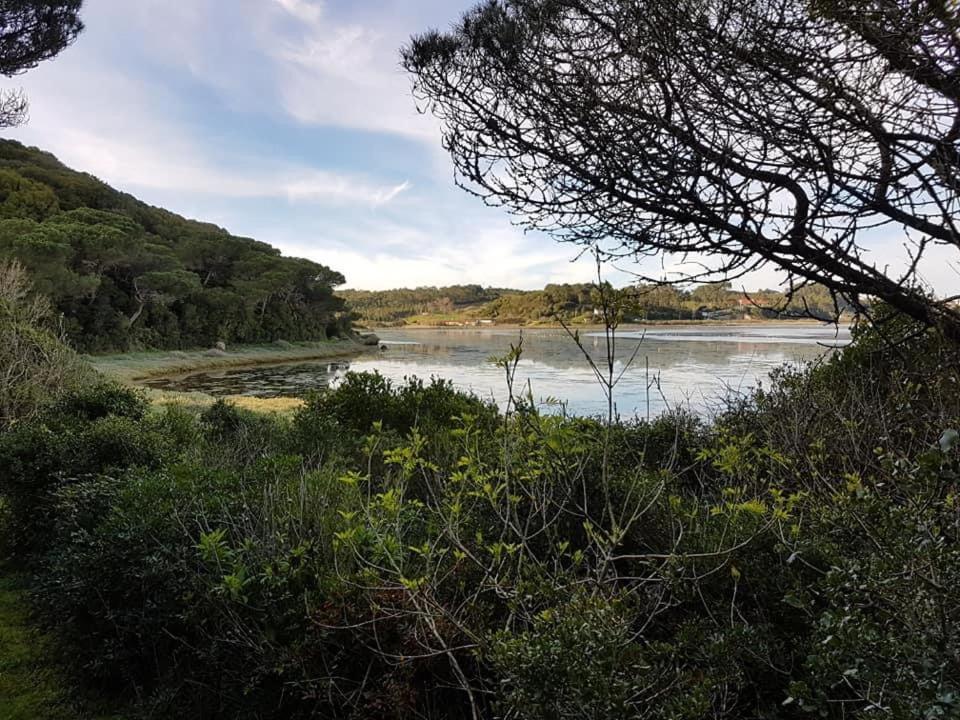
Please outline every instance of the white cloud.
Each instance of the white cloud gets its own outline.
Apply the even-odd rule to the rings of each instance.
[[[311,2],[308,0],[275,0],[283,9],[301,21],[313,24],[319,23],[323,15],[323,4],[317,0]]]
[[[410,82],[399,66],[399,49],[414,29],[389,20],[377,25],[335,20],[323,5],[302,0],[275,0],[276,4],[300,23],[293,33],[283,24],[267,25],[260,33],[263,50],[276,64],[276,74],[281,100],[289,113],[301,123],[332,126],[396,134],[428,143],[439,148],[439,127],[432,118],[418,113],[411,92]]]
[[[366,180],[348,175],[316,171],[311,171],[298,177],[257,184],[258,195],[264,197],[275,196],[272,188],[294,201],[309,201],[355,203],[360,203],[375,207],[386,205],[412,186],[409,182],[405,181],[395,186],[384,186],[373,184]]]
[[[225,156],[216,145],[170,116],[176,101],[159,86],[144,83],[98,63],[42,66],[27,79],[34,112],[30,124],[13,132],[17,138],[55,153],[67,165],[88,172],[121,189],[132,191],[144,189],[177,191],[230,198],[277,198],[300,202],[377,207],[388,204],[411,186],[406,180],[378,181],[359,173],[337,172],[297,164],[288,160],[245,155],[242,150],[231,148]]]
[[[285,249],[289,253],[317,260],[343,272],[349,288],[368,289],[469,284],[527,289],[541,288],[548,283],[589,282],[595,271],[590,261],[571,262],[575,254],[573,248],[555,243],[543,238],[533,239],[500,219],[485,219],[469,216],[443,230],[434,227],[423,228],[370,217],[345,225],[325,226],[313,242],[305,243],[298,237],[291,237],[286,228],[263,229],[258,236]]]

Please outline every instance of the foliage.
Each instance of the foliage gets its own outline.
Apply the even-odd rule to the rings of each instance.
[[[85,174],[68,169],[50,155],[9,140],[0,141],[0,259],[15,259],[27,269],[37,292],[49,298],[58,314],[63,315],[64,333],[73,347],[85,352],[155,348],[211,347],[215,342],[257,342],[320,339],[345,332],[348,325],[342,299],[333,296],[333,287],[344,282],[342,275],[310,260],[282,257],[276,249],[255,240],[236,237],[215,226],[189,220],[145,204]]]
[[[6,469],[0,487],[8,507],[7,540],[12,551],[19,554],[34,552],[51,541],[50,528],[54,521],[57,492],[63,487],[79,482],[86,476],[112,472],[135,466],[157,466],[172,449],[173,439],[164,427],[152,420],[144,421],[146,402],[143,397],[126,388],[109,384],[96,383],[69,392],[37,417],[17,424],[0,436],[0,465]]]
[[[257,416],[219,402],[198,415],[174,407],[149,412],[127,391],[103,386],[72,396],[2,435],[0,463],[13,471],[0,490],[15,511],[8,517],[19,558],[34,569],[33,597],[70,670],[84,687],[139,700],[142,711],[155,717],[494,718],[765,718],[954,717],[960,688],[958,484],[960,480],[960,362],[944,339],[894,315],[880,329],[858,328],[854,345],[817,365],[777,375],[751,398],[706,421],[679,414],[634,424],[540,415],[520,401],[505,414],[441,381],[394,384],[376,375],[356,375],[312,398],[293,418]]]

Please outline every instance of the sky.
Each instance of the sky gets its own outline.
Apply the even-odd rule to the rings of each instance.
[[[412,35],[430,28],[448,29],[474,2],[467,0],[86,0],[82,16],[87,28],[73,46],[15,81],[27,91],[31,105],[29,124],[3,134],[54,153],[63,161],[147,202],[270,243],[287,254],[316,260],[345,274],[348,287],[368,289],[471,283],[533,290],[548,283],[589,281],[596,273],[588,259],[575,260],[577,249],[513,226],[506,214],[455,188],[451,162],[442,149],[437,122],[416,110],[409,79],[399,66],[399,49]],[[928,280],[937,287],[960,284],[960,271],[944,262],[934,262]],[[895,232],[876,238],[876,254],[893,253],[899,243]],[[748,289],[775,285],[776,275],[768,271],[745,280]],[[619,285],[629,281],[629,274],[609,267],[604,276]]]

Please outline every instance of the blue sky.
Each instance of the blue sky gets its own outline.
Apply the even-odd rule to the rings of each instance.
[[[54,60],[17,79],[31,98],[31,123],[6,135],[51,151],[64,161],[144,200],[280,247],[285,253],[318,260],[346,274],[349,287],[375,288],[466,283],[534,289],[550,282],[588,281],[594,272],[588,261],[571,262],[575,249],[513,227],[502,211],[492,209],[453,187],[451,164],[442,150],[435,121],[416,112],[408,80],[399,66],[398,48],[413,34],[431,27],[447,28],[474,2],[464,0],[86,0],[83,15],[87,28],[75,44]],[[959,280],[942,262],[934,266],[933,284]],[[877,254],[895,253],[896,233],[877,239]],[[749,279],[748,288],[776,284],[776,276],[771,271]],[[624,283],[628,276],[610,269],[609,278]]]

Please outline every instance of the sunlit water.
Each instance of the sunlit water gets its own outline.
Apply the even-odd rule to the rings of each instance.
[[[624,417],[656,415],[671,407],[684,406],[698,413],[709,413],[725,395],[743,393],[765,380],[771,370],[784,364],[814,360],[850,340],[848,331],[828,326],[795,323],[748,326],[711,326],[621,329],[617,336],[614,376],[621,376],[614,392],[617,413]],[[322,361],[203,372],[149,381],[150,386],[183,391],[200,391],[214,395],[301,396],[310,390],[333,385],[348,371],[377,371],[395,382],[414,375],[425,379],[434,376],[451,380],[457,387],[504,404],[508,395],[505,374],[492,359],[506,354],[521,338],[519,329],[393,330],[378,331],[387,349],[345,361]],[[551,399],[564,403],[568,413],[584,415],[606,414],[606,397],[583,353],[562,329],[523,330],[523,353],[516,369],[515,392],[531,389],[534,399],[549,411],[560,409]],[[599,366],[606,366],[606,340],[601,332],[584,332],[580,341]]]

